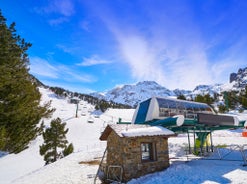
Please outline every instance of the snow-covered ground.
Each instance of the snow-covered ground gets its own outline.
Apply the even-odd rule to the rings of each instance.
[[[116,123],[120,117],[124,121],[131,121],[135,109],[109,109],[98,117],[90,114],[94,107],[84,102],[80,102],[78,114],[77,118],[75,117],[76,113],[76,105],[68,103],[67,100],[57,98],[53,93],[46,89],[40,88],[42,95],[42,101],[47,101],[52,100],[52,107],[56,108],[53,118],[59,117],[66,123],[69,130],[67,137],[68,141],[73,143],[74,147],[74,153],[54,163],[44,166],[43,157],[39,155],[39,147],[43,142],[42,136],[39,137],[30,144],[29,148],[18,154],[9,154],[5,155],[0,153],[0,184],[58,184],[89,184],[94,182],[94,177],[98,168],[97,161],[99,161],[105,149],[106,143],[99,140],[100,135],[107,124]],[[243,167],[243,161],[239,149],[242,148],[247,149],[247,137],[241,137],[242,129],[236,130],[215,131],[213,134],[213,141],[214,145],[229,145],[224,149],[219,149],[219,152],[224,159],[219,160],[219,155],[217,151],[210,157],[204,158],[186,157],[184,150],[188,143],[187,135],[181,135],[169,139],[169,153],[171,160],[171,166],[166,170],[147,175],[137,179],[132,179],[128,184],[137,184],[141,183],[146,184],[177,183],[213,183],[246,183],[247,179],[247,167]],[[49,125],[50,120],[45,120],[45,125]],[[234,148],[239,150],[230,152]]]

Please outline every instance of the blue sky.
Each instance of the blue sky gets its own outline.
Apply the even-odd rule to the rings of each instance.
[[[45,84],[52,86],[57,86],[74,91],[86,93],[94,91],[104,91],[123,84],[131,84],[145,80],[153,80],[170,89],[192,89],[199,84],[229,83],[229,74],[247,65],[247,1],[241,0],[138,0],[44,0],[40,1],[26,0],[12,0],[10,1],[0,1],[0,8],[8,23],[15,22],[17,31],[26,41],[32,43],[32,47],[28,50],[30,61],[30,72]]]

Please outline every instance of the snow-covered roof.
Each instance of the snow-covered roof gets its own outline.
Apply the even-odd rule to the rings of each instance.
[[[161,126],[140,125],[134,124],[126,124],[128,125],[122,124],[111,124],[113,125],[108,125],[105,129],[100,138],[100,140],[107,140],[107,138],[111,132],[112,131],[113,131],[120,137],[131,137],[150,136],[161,136],[166,137],[175,136],[175,133]]]

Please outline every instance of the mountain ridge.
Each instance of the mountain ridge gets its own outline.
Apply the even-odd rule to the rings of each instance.
[[[223,84],[216,83],[212,85],[208,85],[202,84],[198,85],[192,90],[179,89],[171,90],[161,85],[154,81],[145,81],[139,82],[135,84],[128,84],[117,87],[103,93],[98,92],[89,94],[95,97],[102,99],[132,106],[136,106],[140,102],[146,100],[146,99],[154,96],[167,97],[176,97],[180,95],[183,95],[188,98],[193,98],[197,95],[202,94],[200,95],[210,94],[211,97],[215,94],[219,94],[224,91],[228,91],[233,90],[239,91],[244,88],[247,84],[247,67],[245,68],[240,68],[237,73],[231,73],[229,83]]]

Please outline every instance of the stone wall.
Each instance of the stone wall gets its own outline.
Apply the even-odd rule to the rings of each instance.
[[[146,136],[142,137],[119,137],[113,130],[107,140],[107,165],[117,165],[122,166],[123,170],[123,180],[124,182],[128,181],[133,178],[137,178],[146,174],[162,170],[169,167],[169,162],[168,147],[167,138],[159,136],[154,136],[150,137]],[[154,161],[143,162],[141,158],[141,143],[145,142],[155,143],[156,147],[156,160]]]

